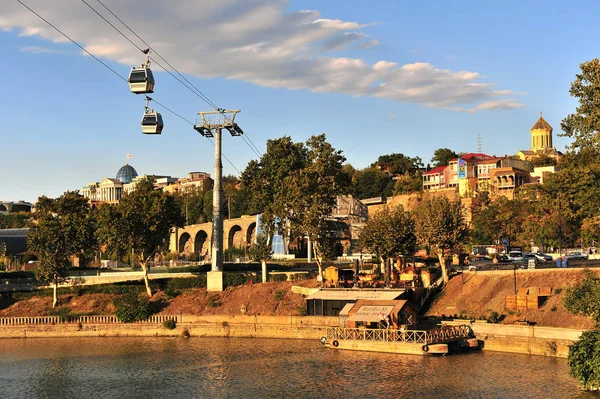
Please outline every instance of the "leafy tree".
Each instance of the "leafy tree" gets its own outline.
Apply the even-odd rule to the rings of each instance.
[[[440,148],[435,150],[433,156],[431,160],[435,167],[448,165],[450,160],[458,157],[457,153],[447,148]]]
[[[386,266],[386,282],[389,282],[389,273],[388,262],[393,259],[402,255],[413,253],[416,243],[416,238],[414,232],[414,222],[409,212],[406,212],[401,205],[391,207],[387,206],[380,210],[370,217],[360,236],[361,247],[376,254],[380,257]]]
[[[29,231],[27,238],[29,248],[38,255],[39,260],[37,272],[38,278],[52,284],[54,289],[53,298],[53,308],[58,304],[57,291],[58,284],[68,280],[70,264],[69,257],[78,255],[85,258],[86,253],[89,257],[98,246],[94,237],[94,223],[88,201],[77,191],[67,191],[57,199],[50,199],[44,196],[39,198],[36,208],[36,212],[32,215],[33,225]]]
[[[573,138],[572,148],[593,148],[600,151],[600,139],[598,135],[600,128],[600,61],[598,58],[580,64],[581,73],[576,75],[576,79],[571,84],[570,95],[578,99],[579,105],[576,110],[576,113],[568,115],[561,123],[561,127],[564,133],[561,135]]]
[[[267,234],[259,234],[256,238],[256,242],[252,244],[248,251],[249,256],[253,260],[261,262],[262,270],[262,281],[263,283],[267,281],[267,268],[266,263],[271,257],[273,253],[270,242],[271,240]]]
[[[538,167],[552,166],[556,166],[558,164],[557,163],[556,159],[547,154],[542,152],[543,153],[539,153],[537,157],[536,157],[531,160],[531,164],[533,168]]]
[[[371,167],[356,171],[352,176],[352,192],[353,196],[359,199],[364,199],[378,197],[389,197],[393,195],[394,186],[394,182],[391,175],[379,169]]]
[[[582,388],[586,390],[592,390],[596,391],[600,390],[600,328],[596,328],[582,333],[578,341],[569,347],[568,362],[570,369],[569,373],[573,377],[578,380]]]
[[[378,168],[394,175],[399,175],[407,173],[413,173],[423,166],[421,158],[417,157],[412,158],[400,153],[394,153],[392,154],[380,156],[377,161],[370,166],[373,168]]]
[[[584,270],[585,278],[576,285],[567,289],[564,300],[565,308],[572,313],[590,317],[596,322],[600,322],[600,278],[588,269]]]
[[[308,139],[306,143],[306,154],[303,167],[299,172],[287,177],[285,184],[286,188],[282,194],[286,200],[289,220],[293,231],[302,235],[306,235],[312,241],[320,275],[322,275],[322,266],[326,255],[330,254],[323,240],[328,230],[329,225],[326,218],[330,216],[336,204],[337,196],[343,194],[349,186],[348,175],[343,172],[342,165],[346,160],[341,151],[334,148],[326,140],[326,136],[322,134]]]
[[[151,179],[146,179],[139,182],[134,191],[123,196],[117,206],[101,206],[97,218],[100,227],[97,231],[98,242],[107,246],[107,252],[114,256],[123,256],[131,250],[138,258],[143,271],[147,294],[151,297],[152,293],[149,284],[147,263],[160,251],[167,247],[170,235],[170,228],[177,226],[183,226],[184,218],[174,198],[160,189],[155,188]]]
[[[30,226],[30,220],[31,214],[28,212],[17,212],[19,213],[0,214],[0,229],[23,228]]]
[[[201,188],[195,188],[186,192],[175,198],[182,212],[182,216],[185,218],[186,224],[196,224],[208,222],[209,218],[205,213],[205,191]]]
[[[401,194],[408,194],[422,191],[423,185],[423,180],[421,172],[416,172],[413,174],[407,174],[399,176],[397,178],[394,185],[394,195]]]
[[[425,198],[413,211],[413,217],[415,221],[415,233],[418,244],[425,246],[432,252],[437,255],[442,269],[442,276],[445,282],[448,282],[449,278],[445,260],[445,254],[458,246],[466,242],[468,235],[468,227],[465,220],[465,211],[459,199],[451,201],[446,197]]]

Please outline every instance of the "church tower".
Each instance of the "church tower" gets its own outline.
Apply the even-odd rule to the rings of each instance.
[[[549,149],[553,149],[552,136],[553,128],[543,119],[541,111],[540,113],[540,117],[530,131],[531,135],[531,150],[535,152],[543,151]]]

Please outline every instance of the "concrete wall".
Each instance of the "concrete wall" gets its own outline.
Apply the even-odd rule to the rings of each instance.
[[[483,340],[483,349],[493,351],[529,354],[560,357],[567,358],[569,346],[578,340],[583,330],[530,326],[508,325],[479,323],[475,323],[471,326],[478,339]]]

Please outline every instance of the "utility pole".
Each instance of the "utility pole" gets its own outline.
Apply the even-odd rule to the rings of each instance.
[[[202,119],[193,126],[195,130],[205,137],[211,138],[215,138],[215,153],[214,176],[213,199],[213,221],[211,241],[212,246],[211,259],[211,270],[207,275],[207,291],[223,291],[223,223],[222,200],[223,195],[222,188],[222,130],[227,129],[232,136],[239,136],[243,134],[242,130],[234,121],[235,117],[241,110],[227,110],[218,108],[216,111],[198,112]]]

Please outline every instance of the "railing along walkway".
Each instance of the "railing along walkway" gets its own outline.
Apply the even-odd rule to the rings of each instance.
[[[470,338],[472,335],[471,327],[464,325],[459,326],[444,326],[438,329],[428,330],[407,330],[375,329],[334,327],[326,328],[326,338],[333,340],[357,340],[368,341],[391,342],[398,342],[424,344],[432,344],[445,343],[464,338]]]
[[[100,315],[90,315],[88,316],[47,316],[25,317],[0,317],[0,326],[27,325],[62,324],[70,324],[74,323],[89,324],[113,324],[122,323],[113,315],[104,316]],[[137,323],[150,324],[161,324],[166,321],[171,319],[180,322],[178,316],[168,315],[153,315],[147,319],[136,322]]]

